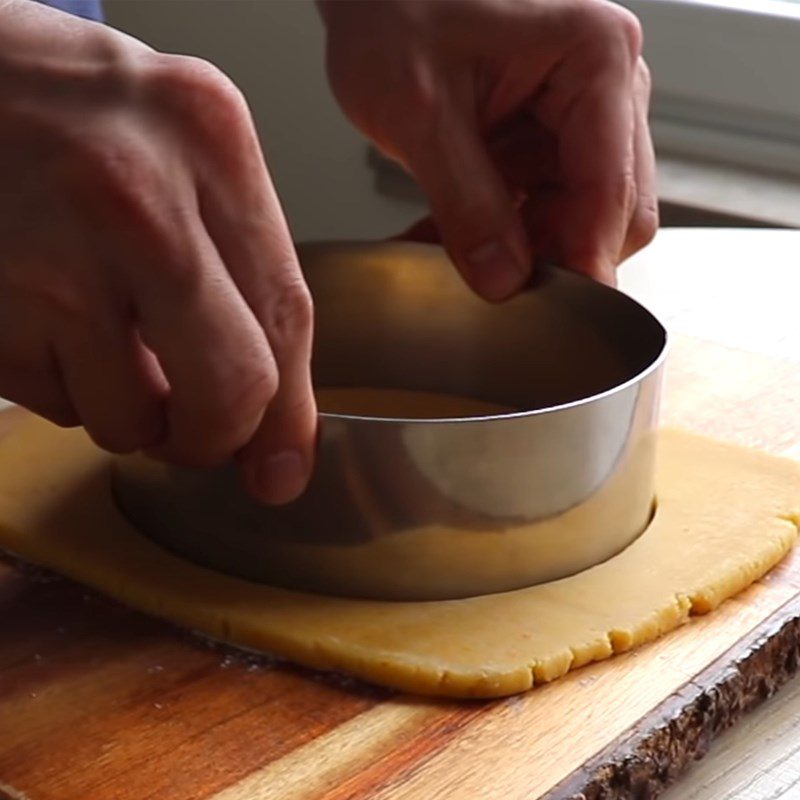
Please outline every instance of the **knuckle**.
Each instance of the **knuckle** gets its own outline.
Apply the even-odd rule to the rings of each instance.
[[[640,57],[643,44],[643,31],[640,21],[631,11],[616,4],[602,0],[602,2],[593,2],[586,7],[585,24],[594,42],[610,56],[616,56],[623,51],[633,63]]]
[[[629,227],[628,238],[631,247],[635,250],[641,249],[651,242],[657,233],[659,226],[659,213],[657,201],[652,198],[640,198]]]
[[[299,338],[306,342],[312,333],[314,312],[312,296],[300,273],[285,277],[275,285],[269,298],[266,325],[270,338],[275,338],[278,346],[290,344]]]
[[[396,113],[406,113],[400,109],[411,109],[415,120],[413,125],[408,125],[408,118],[398,120],[395,126],[396,130],[405,131],[409,139],[407,148],[411,154],[418,153],[421,148],[429,148],[432,143],[441,142],[446,126],[444,121],[445,109],[445,101],[440,88],[433,79],[424,72],[419,72],[413,76],[407,91],[408,95],[406,103],[398,104]]]
[[[279,385],[279,379],[277,370],[270,359],[260,358],[248,365],[247,370],[242,372],[236,390],[232,392],[229,401],[222,406],[222,416],[231,419],[239,417],[252,418],[260,415],[277,393]]]
[[[184,98],[187,94],[191,95],[196,92],[204,93],[216,80],[219,70],[210,62],[198,57],[184,55],[162,54],[151,62],[148,83],[151,89],[167,98],[173,96]]]
[[[128,192],[132,184],[136,184],[142,172],[143,164],[139,154],[129,144],[119,137],[99,137],[93,140],[82,143],[81,154],[84,170],[87,176],[94,179],[104,191],[112,190]]]
[[[366,128],[378,132],[384,150],[387,154],[403,163],[419,158],[432,143],[440,141],[445,134],[446,126],[444,118],[448,107],[447,93],[441,85],[432,66],[425,61],[408,62],[398,67],[398,73],[390,77],[388,84],[378,92],[377,96],[383,98],[380,102],[363,104],[372,108]]]
[[[617,7],[618,11],[616,12],[620,18],[620,26],[621,30],[630,52],[633,57],[638,60],[641,55],[644,39],[643,29],[640,21],[637,16],[627,9],[621,7]]]
[[[426,64],[418,64],[411,67],[406,84],[406,95],[407,107],[412,108],[425,119],[435,118],[442,105],[442,93],[432,72]]]
[[[609,26],[617,33],[617,37],[626,47],[633,59],[638,59],[641,54],[643,42],[643,32],[641,24],[637,16],[627,9],[617,5],[611,5],[607,12],[609,16]]]
[[[251,439],[265,410],[277,393],[279,381],[277,371],[269,360],[263,359],[261,364],[252,363],[247,370],[241,370],[238,376],[231,379],[225,395],[219,398],[214,409],[210,412],[208,421],[204,428],[206,432],[202,442],[194,440],[191,453],[188,457],[195,466],[216,466],[228,460]]]
[[[229,77],[213,64],[203,59],[191,56],[164,55],[158,61],[151,82],[154,94],[163,106],[178,112],[185,122],[193,123],[210,132],[227,137],[250,120],[249,108],[243,93]]]

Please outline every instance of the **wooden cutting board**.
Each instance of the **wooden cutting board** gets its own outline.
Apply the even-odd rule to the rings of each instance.
[[[793,555],[765,579],[713,613],[640,650],[586,668],[522,696],[491,702],[439,702],[406,696],[274,662],[251,659],[206,644],[166,624],[134,613],[70,582],[8,563],[0,564],[0,797],[36,800],[412,800],[418,798],[493,800],[654,797],[693,759],[704,752],[715,735],[776,689],[798,669],[800,650],[800,553]],[[685,334],[675,339],[668,369],[665,421],[774,452],[800,454],[800,370],[789,360],[746,351]]]

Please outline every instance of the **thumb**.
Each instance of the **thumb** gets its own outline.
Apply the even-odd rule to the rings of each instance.
[[[414,152],[401,154],[406,164],[428,196],[443,245],[470,287],[487,300],[495,301],[507,298],[519,291],[531,278],[531,253],[524,227],[501,176],[495,167],[473,120],[454,111],[444,114],[430,135],[415,138]]]

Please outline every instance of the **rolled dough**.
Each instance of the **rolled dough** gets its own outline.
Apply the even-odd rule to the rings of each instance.
[[[650,527],[633,545],[611,560],[569,578],[523,590],[456,601],[412,603],[347,600],[280,590],[221,575],[180,560],[156,546],[130,526],[114,507],[109,490],[109,456],[96,449],[81,430],[62,430],[38,420],[28,420],[0,443],[0,547],[98,589],[138,609],[241,646],[271,652],[311,667],[344,671],[370,681],[420,693],[465,697],[489,697],[513,694],[565,674],[569,670],[654,639],[686,621],[690,614],[708,612],[767,572],[795,543],[800,516],[800,464],[674,430],[661,436],[657,513]]]

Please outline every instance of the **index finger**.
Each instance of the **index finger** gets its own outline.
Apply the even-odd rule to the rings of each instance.
[[[201,209],[204,221],[225,263],[226,268],[265,335],[275,360],[279,376],[276,390],[251,438],[237,455],[245,483],[252,495],[264,502],[280,504],[292,501],[305,489],[313,468],[316,441],[317,413],[310,368],[313,332],[313,303],[301,270],[288,225],[259,146],[254,128],[248,124],[239,129],[239,146],[226,151],[218,150],[209,174],[200,180]]]
[[[636,62],[639,56],[641,35],[635,18],[620,9],[621,13],[604,14],[594,37],[587,37],[586,47],[574,49],[557,70],[543,99],[545,114],[554,117],[552,123],[558,137],[558,157],[561,189],[553,219],[560,252],[567,266],[610,284],[615,282],[614,269],[622,249],[636,193],[633,140],[635,127],[633,94]]]

